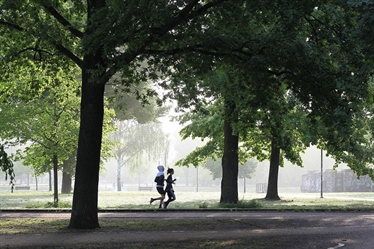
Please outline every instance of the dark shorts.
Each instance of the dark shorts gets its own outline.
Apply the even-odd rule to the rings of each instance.
[[[158,192],[159,193],[162,195],[165,195],[165,192],[163,188],[162,187],[158,187],[156,188]]]
[[[176,200],[176,197],[173,189],[172,188],[164,192],[167,193],[169,200],[174,201],[172,200]]]

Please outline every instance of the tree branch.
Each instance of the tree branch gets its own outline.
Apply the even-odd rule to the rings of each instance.
[[[270,70],[270,69],[266,71],[278,77],[279,76],[286,74],[295,75],[292,71],[285,70],[283,71],[278,71]]]
[[[1,20],[0,21],[0,25],[6,26],[6,27],[14,29],[20,31],[24,31],[24,29],[18,25],[11,23]]]
[[[248,57],[254,56],[254,54],[248,53],[239,49],[232,49],[231,51],[223,52],[218,52],[215,50],[204,49],[204,46],[198,45],[194,46],[189,46],[182,48],[178,48],[167,50],[144,50],[143,54],[147,54],[151,55],[153,54],[168,55],[175,55],[181,53],[186,53],[195,52],[206,55],[222,57],[235,57],[239,59],[242,59],[241,55]]]
[[[83,36],[83,32],[79,31],[78,29],[74,28],[72,24],[61,15],[56,9],[51,6],[49,6],[43,5],[44,8],[61,24],[65,27],[74,35],[79,38],[82,38]]]
[[[78,58],[75,54],[61,44],[59,44],[56,42],[49,36],[48,37],[49,40],[55,48],[60,52],[69,58],[73,61],[80,67],[82,67],[82,60]],[[22,32],[26,32],[26,30],[22,27],[18,25],[1,20],[0,21],[0,25],[2,25],[16,30]],[[20,51],[20,53],[21,53],[27,50],[29,50],[32,48],[27,48],[25,49]]]
[[[181,21],[185,19],[185,18],[190,12],[193,8],[199,1],[200,0],[191,0],[175,17],[167,23],[160,27],[155,30],[154,34],[157,35],[163,35],[178,25]]]
[[[37,53],[44,53],[50,55],[54,55],[48,51],[36,48],[37,47],[27,47],[29,48],[25,48],[19,51],[18,54],[21,54],[22,53],[30,50]]]
[[[155,50],[146,50],[147,47],[154,42],[154,38],[158,36],[162,36],[166,34],[182,22],[193,18],[200,15],[204,12],[213,7],[218,5],[223,2],[227,1],[229,0],[217,0],[204,5],[196,11],[192,13],[193,8],[201,1],[199,0],[190,0],[186,6],[173,18],[169,21],[159,27],[152,30],[149,37],[141,46],[134,50],[117,57],[119,58],[113,61],[120,61],[129,63],[133,60],[140,54],[150,54],[152,51],[156,53],[158,52]],[[107,82],[114,73],[118,71],[119,67],[119,63],[114,62],[109,68],[101,79],[100,82],[102,83]],[[170,51],[168,52],[171,54],[174,52]],[[174,50],[175,54],[178,50]]]
[[[82,68],[82,60],[78,57],[72,52],[61,44],[59,44],[55,43],[54,45],[59,52],[60,52],[69,58],[73,61],[81,68]]]
[[[214,2],[210,2],[210,3],[204,5],[195,12],[192,14],[192,9],[198,4],[199,0],[191,0],[178,14],[178,15],[167,23],[155,30],[154,34],[157,35],[163,35],[167,33],[167,32],[171,30],[178,25],[184,20],[188,17],[190,17],[187,19],[192,19],[192,18],[200,15],[204,12],[213,7],[227,0],[218,0]],[[191,14],[190,16],[187,15]]]

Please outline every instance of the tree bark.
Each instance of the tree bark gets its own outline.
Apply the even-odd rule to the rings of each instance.
[[[73,169],[75,167],[76,161],[76,152],[74,152],[68,159],[63,162],[62,167],[62,173],[63,171],[62,180],[61,193],[66,194],[70,194],[72,190],[72,173],[74,172]]]
[[[270,164],[268,182],[267,193],[265,199],[270,200],[280,200],[280,198],[278,194],[278,174],[279,170],[280,152],[280,148],[276,146],[274,140],[272,140],[271,147],[271,153]]]
[[[232,129],[230,121],[225,118],[224,125],[224,151],[222,159],[222,173],[221,190],[221,194],[220,203],[238,203],[238,143],[239,139],[238,136],[233,134],[233,129]],[[226,117],[231,116],[235,108],[234,104],[226,104],[225,113],[226,111]]]
[[[52,174],[50,169],[48,173],[49,177],[49,191],[52,191]]]
[[[70,222],[68,227],[78,229],[91,229],[100,228],[98,220],[98,190],[99,178],[100,158],[104,111],[104,97],[105,83],[99,83],[99,79],[104,75],[106,66],[104,61],[103,50],[101,46],[89,52],[85,55],[81,66],[82,72],[82,89],[81,102],[80,125],[78,144],[77,159],[72,210]],[[91,22],[91,18],[93,13],[105,7],[107,1],[95,0],[87,0],[88,8],[88,16],[87,14],[88,24],[85,34],[89,35],[95,31],[97,25]]]
[[[69,228],[75,228],[90,229],[99,228],[98,215],[98,194],[99,172],[100,156],[102,136],[102,132],[104,109],[103,99],[104,95],[104,84],[99,84],[92,81],[93,76],[89,76],[89,71],[94,70],[100,60],[97,56],[93,56],[87,55],[84,60],[88,65],[86,69],[83,69],[82,82],[81,113],[81,120],[78,143],[77,162],[75,176],[75,181],[72,210]]]
[[[57,155],[54,155],[53,158],[53,172],[54,190],[54,207],[58,207],[58,160]]]
[[[70,194],[72,190],[72,175],[70,173],[63,171],[62,178],[62,182],[61,193],[64,194]]]
[[[122,165],[121,167],[122,162],[121,161],[121,157],[119,156],[117,160],[117,190],[119,193],[122,189],[121,178],[121,171]]]

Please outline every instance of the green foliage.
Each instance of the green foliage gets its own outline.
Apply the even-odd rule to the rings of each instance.
[[[374,24],[374,18],[372,14],[374,10],[374,1],[370,0],[356,1],[352,0],[347,2],[354,7],[353,8],[358,12],[358,22],[357,20],[358,29],[355,29],[355,39],[358,37],[366,45],[362,46],[363,52],[368,58],[369,66],[373,71],[374,63],[374,51],[372,44],[374,44],[374,32],[372,28]]]
[[[339,163],[345,163],[358,175],[370,175],[372,179],[374,179],[373,158],[374,158],[373,149],[373,130],[373,95],[373,87],[372,89],[373,79],[370,79],[370,89],[369,96],[361,106],[361,110],[354,113],[352,125],[353,131],[350,137],[340,142],[339,146],[334,146],[330,144],[322,144],[321,148],[325,149],[336,161],[335,167],[337,167]]]
[[[206,168],[211,172],[211,174],[213,179],[221,178],[222,176],[222,167],[221,160],[214,160],[211,158],[206,158],[206,164],[202,166]],[[241,178],[252,178],[253,174],[256,172],[257,162],[252,159],[245,162],[244,165],[239,165],[239,172],[238,177]]]
[[[23,164],[32,166],[36,175],[41,174],[50,170],[52,166],[52,158],[54,154],[58,156],[58,164],[60,165],[70,157],[76,154],[79,126],[79,95],[80,91],[79,82],[75,79],[76,75],[67,73],[60,70],[53,78],[46,75],[43,79],[48,80],[48,87],[44,87],[40,96],[29,100],[17,99],[0,104],[2,118],[0,123],[3,128],[0,132],[0,137],[8,140],[15,145],[19,144],[25,146],[18,150],[16,160],[23,160]],[[108,134],[112,129],[112,119],[114,112],[106,108],[103,133]],[[107,158],[111,145],[109,141],[103,140],[103,158]],[[68,168],[63,169],[72,172],[75,164],[73,164]],[[45,74],[51,73],[46,70]]]
[[[108,99],[109,103],[109,107],[113,108],[116,113],[116,118],[119,120],[129,120],[134,119],[141,123],[151,122],[156,121],[157,117],[163,117],[170,108],[171,107],[159,106],[157,97],[146,96],[148,91],[152,90],[152,85],[148,82],[135,83],[137,84],[134,86],[123,86],[115,76],[107,85],[106,88],[105,95]]]
[[[1,138],[15,141],[21,144],[27,144],[25,152],[19,151],[19,157],[23,159],[25,165],[33,165],[35,171],[37,175],[45,172],[51,168],[52,155],[58,155],[60,164],[76,151],[79,122],[79,96],[76,95],[77,89],[77,82],[68,78],[64,72],[60,72],[49,84],[49,87],[44,89],[41,96],[25,102],[21,100],[8,103],[1,106],[2,122],[4,129],[1,133]]]
[[[360,30],[359,25],[366,29],[372,21],[370,13],[373,4],[371,0],[364,4],[357,4],[353,12],[351,6],[344,3],[299,1],[294,3],[275,2],[270,4],[253,2],[245,6],[236,5],[236,13],[247,13],[243,15],[235,14],[235,21],[230,22],[230,16],[212,16],[214,21],[207,32],[223,46],[207,42],[201,50],[214,56],[209,65],[213,64],[214,73],[203,72],[192,63],[185,62],[191,67],[185,73],[180,67],[174,83],[169,85],[181,108],[194,107],[196,113],[189,116],[191,122],[199,124],[208,120],[194,117],[200,115],[212,116],[212,112],[204,112],[209,104],[217,104],[219,98],[235,101],[236,111],[239,115],[239,123],[231,123],[235,133],[240,134],[241,148],[245,148],[245,152],[261,160],[268,159],[270,155],[270,140],[275,141],[275,145],[282,150],[283,156],[296,165],[302,165],[300,154],[311,144],[318,144],[336,156],[336,160],[346,162],[358,172],[372,172],[363,162],[370,162],[369,144],[365,142],[365,133],[360,130],[357,115],[361,116],[362,105],[367,97],[369,88],[368,84],[373,68],[372,59],[364,53],[369,47],[367,41],[359,38]],[[200,148],[191,154],[183,164],[201,162],[209,155],[207,149],[216,147],[218,151],[223,149],[216,140],[214,145],[209,139],[209,146],[205,149]],[[211,138],[202,132],[192,132],[188,129],[198,129],[196,125],[189,124],[181,133],[185,136]],[[206,124],[205,129],[209,134],[211,125]],[[226,36],[224,30],[230,30],[230,36]],[[208,99],[209,103],[202,101],[203,96]],[[221,116],[221,120],[230,118]]]
[[[226,90],[217,90],[217,96],[220,96],[220,91],[230,96],[235,96],[236,110],[239,116],[239,122],[230,121],[235,131],[240,134],[239,160],[243,165],[250,158],[256,158],[261,161],[270,158],[270,143],[271,139],[276,139],[278,145],[283,151],[284,157],[295,164],[302,165],[300,154],[310,142],[308,127],[308,121],[305,113],[300,106],[295,97],[290,94],[287,96],[284,88],[275,86],[276,89],[269,89],[266,96],[261,96],[262,100],[248,94],[248,91],[237,93],[236,88],[231,85],[240,86],[242,81],[236,82],[241,75],[231,76],[238,71],[230,72],[228,71],[225,78],[222,70],[217,75],[216,81],[210,82],[215,77],[209,77],[209,83],[203,89],[209,89],[203,92],[211,93],[211,88],[218,89],[217,85],[229,85],[231,86],[221,88],[226,88],[233,87],[232,94]],[[222,110],[222,99],[218,99],[214,104],[208,106],[199,105],[194,112],[182,115],[179,120],[181,124],[188,123],[181,131],[182,138],[193,137],[191,138],[200,137],[209,141],[206,144],[192,152],[185,158],[177,162],[177,164],[184,165],[192,164],[197,165],[204,163],[208,157],[220,158],[223,154],[223,120],[231,117],[224,117]],[[235,80],[229,81],[228,76],[235,78]]]
[[[117,162],[118,167],[121,168],[127,164],[130,171],[134,171],[143,165],[146,165],[145,161],[160,160],[165,152],[165,148],[163,145],[165,139],[167,139],[165,134],[162,129],[161,124],[152,122],[144,124],[140,124],[134,120],[129,120],[125,121],[117,121],[116,125],[118,129],[110,134],[110,139],[116,142],[113,148],[113,154]]]

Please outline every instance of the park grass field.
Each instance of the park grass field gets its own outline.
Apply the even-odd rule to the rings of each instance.
[[[245,210],[276,210],[280,212],[290,210],[297,212],[340,211],[374,211],[374,198],[373,193],[325,193],[322,199],[318,193],[309,194],[303,193],[290,193],[280,194],[281,201],[264,201],[265,194],[253,194],[247,193],[238,195],[240,200],[237,204],[219,204],[220,192],[177,192],[177,200],[169,205],[169,209],[198,211],[204,209],[236,211],[240,209]],[[113,242],[109,244],[96,244],[80,243],[73,245],[60,245],[58,248],[63,249],[67,248],[71,249],[90,248],[94,249],[109,248],[140,248],[144,249],[172,247],[185,248],[208,248],[263,249],[274,248],[274,245],[288,245],[289,241],[282,237],[276,237],[271,239],[211,239],[181,241],[143,242],[126,244]],[[119,233],[125,231],[129,232],[160,231],[164,233],[171,233],[187,227],[193,230],[200,229],[214,231],[222,227],[222,219],[210,219],[208,223],[207,219],[175,219],[166,227],[170,230],[165,230],[165,224],[156,219],[125,220],[121,219],[102,219],[100,223],[102,233]],[[69,223],[69,218],[57,219],[23,218],[5,218],[0,220],[0,235],[13,236],[18,236],[19,234],[52,236],[72,232],[67,227]],[[158,204],[149,205],[149,198],[157,196],[155,192],[99,192],[99,209],[124,211],[149,210],[157,210]],[[7,210],[32,210],[39,209],[43,211],[47,209],[54,210],[52,206],[53,198],[53,192],[18,191],[13,193],[7,192],[0,192],[0,212]],[[73,194],[60,195],[59,199],[60,207],[64,210],[70,211]],[[234,224],[239,229],[248,228],[251,224],[242,220],[235,219],[224,224]],[[83,235],[97,236],[98,230],[87,232]],[[56,248],[51,246],[42,248]]]
[[[219,204],[220,192],[177,192],[177,200],[169,205],[169,209],[203,209],[246,208],[253,209],[302,210],[327,210],[332,209],[349,210],[374,209],[374,193],[369,192],[361,193],[324,193],[322,199],[319,193],[280,193],[281,201],[272,201],[264,200],[265,194],[243,193],[239,194],[239,200],[238,204]],[[149,192],[143,192],[133,191],[131,192],[99,192],[98,205],[99,209],[119,210],[140,209],[155,209],[159,206],[155,201],[152,205],[148,204],[151,197],[157,197],[158,195],[155,191]],[[2,191],[0,194],[0,209],[4,210],[9,209],[44,209],[53,208],[53,193],[48,191],[14,191],[13,193]],[[59,208],[70,209],[73,195],[71,194],[59,194]]]

